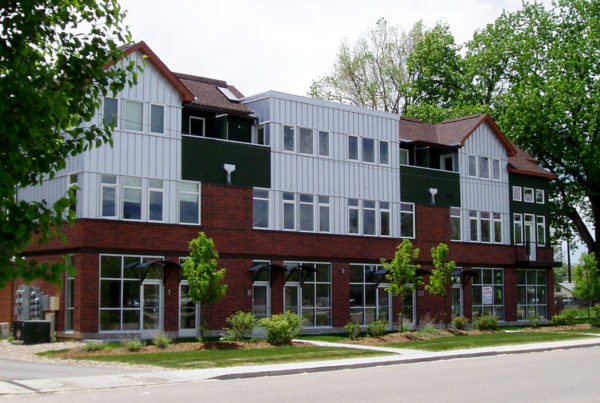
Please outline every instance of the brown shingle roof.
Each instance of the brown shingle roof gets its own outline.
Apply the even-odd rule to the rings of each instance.
[[[243,94],[233,86],[229,85],[224,81],[180,73],[174,73],[177,78],[188,88],[196,98],[190,102],[189,106],[195,107],[216,112],[229,113],[237,115],[246,116],[253,112],[244,105],[238,102],[229,100],[218,88],[220,87],[229,89],[233,94],[239,98],[243,98]]]
[[[551,178],[555,178],[555,175],[549,172],[537,164],[537,161],[524,151],[509,141],[496,124],[489,114],[477,114],[449,120],[436,124],[427,123],[418,119],[402,117],[400,121],[400,138],[412,142],[419,142],[449,146],[459,145],[463,147],[467,138],[484,122],[488,124],[498,139],[503,145],[507,151],[509,163],[508,170],[514,173]]]

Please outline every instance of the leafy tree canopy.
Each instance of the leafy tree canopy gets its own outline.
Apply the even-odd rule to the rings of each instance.
[[[421,266],[412,262],[418,258],[420,251],[418,247],[413,250],[413,244],[407,239],[403,239],[403,241],[397,246],[394,259],[388,262],[383,257],[380,262],[388,272],[385,276],[390,286],[385,290],[396,296],[398,295],[403,296],[408,295],[422,283],[422,278],[415,273]]]
[[[434,268],[430,277],[429,282],[425,287],[428,292],[434,295],[446,295],[449,287],[451,284],[451,274],[455,268],[455,262],[448,260],[449,249],[447,245],[441,242],[438,246],[432,248],[431,252]]]
[[[190,299],[195,302],[206,303],[213,303],[218,301],[224,297],[227,289],[227,285],[222,283],[225,277],[226,269],[218,269],[218,265],[217,260],[219,256],[212,239],[207,237],[204,232],[200,232],[198,237],[189,242],[189,258],[185,259],[183,263],[183,271],[184,277],[188,280],[189,288],[188,294]]]
[[[573,289],[573,295],[577,298],[585,301],[588,306],[593,302],[600,300],[600,274],[598,271],[598,264],[593,253],[589,254],[583,254],[581,258],[581,263],[575,267],[575,285]]]
[[[72,190],[52,205],[45,202],[26,202],[18,200],[18,189],[43,183],[65,167],[65,159],[111,140],[111,127],[89,124],[101,104],[102,97],[108,93],[115,94],[126,85],[136,83],[135,65],[117,63],[125,55],[117,46],[130,40],[129,32],[123,25],[124,13],[116,0],[41,0],[33,1],[15,0],[2,3],[0,10],[0,120],[0,232],[0,289],[10,280],[22,276],[26,282],[38,277],[58,283],[65,264],[54,262],[39,264],[19,258],[26,246],[36,238],[39,243],[47,243],[51,236],[59,234],[56,226],[74,222],[74,214],[69,212],[69,205],[75,201]],[[105,68],[112,63],[114,68]]]

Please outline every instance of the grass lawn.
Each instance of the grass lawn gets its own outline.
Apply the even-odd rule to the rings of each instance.
[[[299,339],[316,341],[331,342],[344,342],[349,340],[347,334],[315,334],[313,335],[302,335],[297,338]]]
[[[136,364],[152,365],[171,368],[188,369],[199,369],[204,368],[272,364],[319,360],[353,358],[390,354],[374,351],[339,348],[317,347],[300,347],[285,346],[279,347],[218,350],[203,350],[176,352],[144,353],[132,353],[120,355],[109,355],[88,357],[84,359],[100,361],[122,362]]]
[[[385,344],[389,347],[405,348],[432,351],[441,351],[457,349],[464,349],[503,345],[545,342],[583,338],[588,336],[576,333],[533,332],[516,332],[514,333],[495,333],[466,336],[447,337],[430,340],[418,341],[403,343],[395,343]]]

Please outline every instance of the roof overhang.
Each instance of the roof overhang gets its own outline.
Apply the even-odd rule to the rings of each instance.
[[[510,173],[519,174],[544,178],[551,179],[555,179],[558,177],[554,174],[549,172],[544,173],[540,172],[528,171],[518,169],[513,166],[509,163],[507,167],[507,171]]]

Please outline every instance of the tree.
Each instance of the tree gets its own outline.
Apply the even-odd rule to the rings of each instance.
[[[585,301],[588,315],[588,321],[590,321],[590,305],[599,300],[600,300],[600,274],[598,270],[598,264],[593,253],[582,255],[580,264],[575,267],[575,285],[573,289],[574,296],[579,299]]]
[[[132,64],[118,64],[124,54],[117,44],[128,42],[130,37],[128,30],[122,27],[125,14],[115,0],[90,0],[85,2],[70,0],[43,0],[31,1],[16,0],[3,3],[0,9],[0,101],[0,176],[0,289],[10,280],[21,276],[26,282],[38,278],[53,282],[60,282],[60,275],[67,267],[61,262],[39,263],[19,257],[27,245],[36,238],[40,244],[47,243],[51,237],[60,234],[57,227],[74,222],[74,214],[69,212],[69,206],[75,201],[72,189],[51,206],[45,202],[25,202],[18,199],[18,189],[43,183],[65,167],[65,159],[111,140],[111,127],[94,125],[89,123],[101,104],[102,97],[108,93],[115,94],[126,85],[136,83],[136,67]]]
[[[413,250],[413,244],[407,239],[403,239],[403,241],[397,246],[394,258],[391,262],[387,262],[385,258],[381,258],[381,265],[388,271],[385,276],[390,285],[384,290],[389,292],[394,296],[400,296],[401,301],[404,301],[404,297],[410,295],[422,282],[421,277],[417,275],[417,270],[421,267],[417,264],[414,264],[413,261],[418,258],[420,251],[418,247]],[[400,325],[400,332],[403,332],[403,314],[399,313]]]
[[[183,263],[183,275],[187,279],[189,286],[188,295],[190,299],[196,303],[205,304],[209,304],[217,302],[223,298],[226,292],[228,286],[222,283],[225,277],[226,269],[218,269],[218,265],[217,260],[219,256],[212,239],[207,237],[204,232],[200,232],[198,237],[190,241],[189,246],[190,255]],[[200,305],[200,324],[201,336],[204,337],[204,327],[202,324],[202,305]]]
[[[451,274],[454,270],[456,265],[454,261],[449,261],[448,259],[449,249],[447,245],[441,242],[438,246],[432,248],[431,252],[434,268],[430,277],[429,282],[424,288],[432,295],[439,295],[446,296],[448,293],[448,289],[451,285]],[[445,314],[446,316],[449,309],[449,299],[445,298],[446,307]]]
[[[415,45],[421,38],[423,34],[423,22],[417,22],[409,32],[404,32],[399,27],[389,26],[385,19],[381,18],[376,22],[376,27],[352,45],[342,41],[332,73],[324,76],[313,81],[309,91],[309,96],[353,105],[396,113],[403,111],[412,102],[406,86],[411,80],[407,68],[406,61]]]
[[[559,222],[560,217],[567,217],[590,252],[600,253],[600,163],[600,88],[600,2],[588,0],[557,0],[549,11],[538,3],[524,3],[522,9],[511,13],[503,12],[494,23],[475,33],[472,40],[467,43],[463,63],[457,63],[451,59],[446,65],[445,59],[424,57],[419,47],[423,42],[418,43],[409,61],[409,65],[420,66],[420,70],[430,74],[445,74],[444,81],[451,81],[455,75],[463,74],[462,85],[446,96],[452,102],[443,102],[436,98],[439,89],[427,79],[414,82],[412,90],[424,100],[408,108],[408,114],[435,121],[459,116],[470,110],[474,112],[489,111],[509,138],[524,149],[559,178],[551,183],[550,195],[552,226],[564,228],[564,223]],[[451,40],[446,40],[446,53],[453,51]],[[566,239],[569,232],[564,230],[556,234]],[[591,222],[593,232],[588,229],[585,222]],[[439,69],[432,73],[432,67]]]

